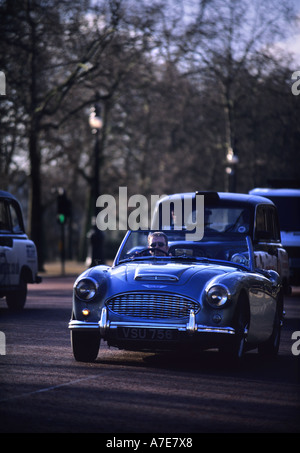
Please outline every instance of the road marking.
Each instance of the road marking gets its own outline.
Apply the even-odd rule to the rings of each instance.
[[[100,376],[99,375],[99,374],[95,375],[71,381],[61,384],[40,389],[34,391],[8,397],[0,400],[0,403],[25,397],[31,396],[37,394],[46,392],[60,388],[74,384],[85,381],[94,379]]]

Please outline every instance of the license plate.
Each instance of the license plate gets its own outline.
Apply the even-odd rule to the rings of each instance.
[[[175,340],[176,332],[172,330],[165,329],[149,328],[136,328],[118,327],[118,337],[123,339],[134,340],[157,341],[170,341]]]

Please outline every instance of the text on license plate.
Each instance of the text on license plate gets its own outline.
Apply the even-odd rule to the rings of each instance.
[[[118,334],[119,338],[134,340],[160,341],[170,341],[175,340],[175,331],[171,330],[152,328],[138,328],[118,327]]]

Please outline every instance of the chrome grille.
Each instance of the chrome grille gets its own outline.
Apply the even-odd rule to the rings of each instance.
[[[166,294],[160,293],[140,293],[128,293],[119,295],[109,300],[106,305],[113,312],[120,315],[140,318],[153,319],[174,319],[188,318],[190,310],[193,309],[196,313],[200,308],[199,303],[179,295]]]

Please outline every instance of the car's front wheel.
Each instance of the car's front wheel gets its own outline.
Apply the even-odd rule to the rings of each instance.
[[[224,354],[228,360],[229,360],[233,363],[239,363],[244,356],[247,337],[247,333],[249,325],[249,307],[245,296],[241,296],[237,304],[237,309],[235,315],[235,333],[231,342],[224,347],[220,348],[220,352]]]
[[[100,345],[100,333],[98,332],[71,331],[71,343],[74,357],[76,361],[85,362],[94,362],[97,357]]]
[[[270,357],[274,357],[278,354],[280,342],[281,332],[281,319],[282,317],[277,307],[274,319],[273,329],[271,337],[265,342],[259,345],[258,348],[258,352],[261,356]]]

